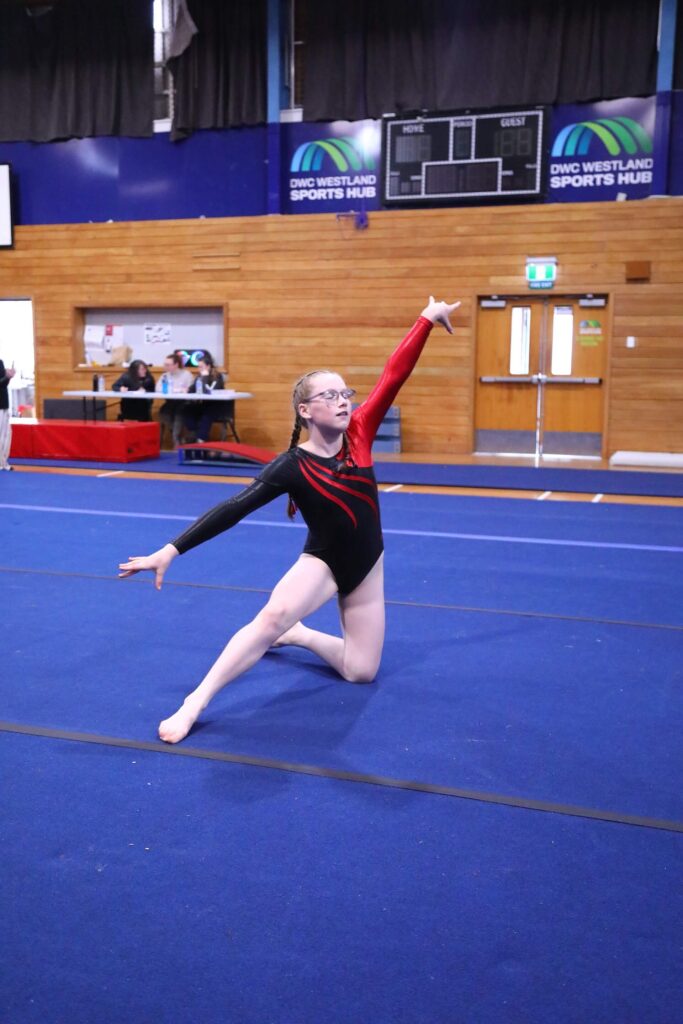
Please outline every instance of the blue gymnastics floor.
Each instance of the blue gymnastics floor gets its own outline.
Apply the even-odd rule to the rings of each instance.
[[[235,491],[227,485],[16,473],[2,478],[0,525],[5,648],[1,692],[0,754],[8,808],[10,985],[1,987],[11,1022],[115,1020],[121,991],[136,1020],[295,1024],[513,1022],[672,1024],[680,941],[673,922],[682,910],[683,510],[674,508],[531,502],[394,493],[381,496],[387,551],[388,630],[382,669],[375,686],[346,685],[305,651],[277,650],[218,696],[184,744],[189,757],[155,742],[157,721],[176,707],[232,633],[259,609],[268,590],[301,550],[304,531],[287,523],[282,501],[174,563],[161,594],[145,580],[117,581],[116,563],[172,539],[194,516]],[[310,620],[321,628],[338,629],[332,603]],[[214,759],[223,757],[263,761],[271,768]]]
[[[375,463],[376,479],[381,483],[478,488],[536,490],[683,497],[683,473],[613,469],[589,469],[550,467],[392,462]],[[159,457],[128,464],[61,460],[13,459],[16,465],[48,466],[130,471],[148,473],[169,473],[189,476],[208,473],[227,476],[253,475],[260,470],[251,463],[227,463],[209,462],[194,465],[179,462],[177,452],[162,452]]]
[[[669,833],[481,805],[451,799],[136,751],[117,751],[31,737],[4,736],[3,757],[14,767],[4,794],[5,847],[3,934],[7,975],[0,997],[11,1024],[89,1024],[100,1021],[310,1024],[476,1022],[673,1024],[677,1011],[678,944],[680,916],[681,843]]]

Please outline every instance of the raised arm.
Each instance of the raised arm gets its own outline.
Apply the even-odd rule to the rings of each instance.
[[[438,302],[431,295],[429,302],[412,328],[389,358],[379,380],[366,400],[355,412],[354,419],[370,445],[379,426],[400,389],[410,375],[422,351],[433,325],[440,322],[450,334],[454,332],[449,317],[459,306],[460,302],[450,304],[442,301]]]

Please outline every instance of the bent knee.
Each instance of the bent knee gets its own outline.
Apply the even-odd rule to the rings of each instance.
[[[374,682],[377,674],[377,667],[354,667],[352,668],[345,668],[344,677],[346,681],[357,684],[368,684]]]

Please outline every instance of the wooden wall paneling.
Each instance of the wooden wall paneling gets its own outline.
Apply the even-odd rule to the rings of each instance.
[[[606,410],[605,451],[628,447],[683,449],[683,198],[633,202],[386,211],[371,214],[369,229],[359,232],[327,215],[17,227],[14,249],[0,251],[0,296],[33,298],[40,397],[50,397],[87,382],[92,371],[75,369],[76,309],[96,306],[217,305],[224,307],[230,384],[256,395],[237,410],[245,440],[277,449],[286,443],[291,423],[290,386],[298,374],[321,363],[345,372],[362,395],[367,394],[392,347],[430,295],[461,298],[453,336],[434,331],[419,366],[400,396],[405,450],[426,455],[472,451],[476,298],[479,294],[528,294],[524,274],[525,256],[550,253],[559,257],[557,292],[609,292],[611,325]],[[626,284],[625,263],[651,260],[651,282]],[[637,349],[624,348],[627,334],[638,336]]]

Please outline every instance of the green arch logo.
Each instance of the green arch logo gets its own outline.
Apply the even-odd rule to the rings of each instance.
[[[592,139],[596,138],[600,140],[609,154],[615,156],[624,152],[630,156],[639,152],[652,154],[653,146],[650,136],[640,124],[631,118],[621,116],[580,122],[568,125],[560,131],[555,140],[552,149],[552,157],[571,156],[586,156]]]
[[[291,161],[290,172],[294,173],[312,171],[319,171],[326,156],[330,157],[338,171],[345,172],[350,171],[374,170],[375,166],[374,159],[361,151],[354,139],[347,137],[337,137],[304,143],[297,148]]]

